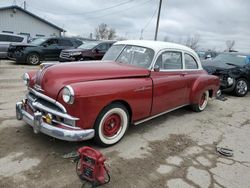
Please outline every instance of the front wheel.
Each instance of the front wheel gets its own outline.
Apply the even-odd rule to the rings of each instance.
[[[245,96],[248,92],[248,83],[245,79],[241,78],[237,80],[235,86],[234,90],[234,94],[239,97],[241,97]]]
[[[95,123],[95,135],[94,140],[95,140],[97,144],[104,146],[110,146],[115,144],[121,140],[125,133],[128,127],[129,123],[129,114],[127,110],[122,104],[118,103],[114,103],[106,107],[99,115]]]
[[[39,54],[35,53],[32,53],[28,55],[27,59],[27,63],[31,65],[38,65],[40,63],[40,59]]]
[[[206,91],[205,92],[204,91],[200,97],[198,104],[194,104],[192,105],[192,109],[197,112],[199,112],[203,111],[206,107],[208,103],[209,97],[209,93],[210,92]]]

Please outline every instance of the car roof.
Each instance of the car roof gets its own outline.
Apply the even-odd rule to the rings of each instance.
[[[229,54],[240,55],[245,56],[250,56],[250,53],[244,52],[226,52],[224,53]]]
[[[174,43],[168,42],[157,41],[147,40],[123,40],[125,41],[120,41],[115,43],[115,45],[118,44],[134,45],[141,46],[153,49],[156,52],[158,52],[163,49],[175,49],[180,50],[187,51],[193,54],[196,54],[196,52],[190,48],[186,46]]]
[[[2,35],[15,36],[25,38],[27,38],[27,36],[23,35],[21,35],[9,33],[0,32],[0,35]]]

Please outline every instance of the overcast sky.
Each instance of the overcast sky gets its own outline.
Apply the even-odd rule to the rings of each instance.
[[[160,22],[158,39],[162,40],[166,37],[171,40],[178,42],[184,42],[188,36],[198,35],[200,37],[199,48],[208,48],[222,50],[226,49],[225,40],[235,40],[236,43],[234,49],[244,51],[250,52],[250,0],[163,0],[161,18]],[[159,0],[84,0],[26,0],[27,4],[27,10],[32,12],[45,19],[67,30],[67,35],[81,35],[87,38],[92,31],[92,34],[99,23],[106,23],[111,27],[116,29],[117,35],[130,39],[139,39],[141,34],[141,30],[144,29],[143,36],[144,39],[154,39],[154,34],[157,14],[156,11],[158,6]],[[5,6],[10,5],[15,1],[11,0],[0,0],[0,6]],[[23,4],[23,0],[16,0],[16,4],[20,6]]]

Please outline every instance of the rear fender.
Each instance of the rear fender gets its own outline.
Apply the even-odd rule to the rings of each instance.
[[[199,77],[198,77],[194,83],[192,89],[191,88],[190,99],[190,103],[192,104],[196,104],[198,103],[201,96],[203,92],[208,90],[213,92],[210,95],[210,97],[215,97],[220,85],[219,78],[215,76],[209,75],[203,75]]]

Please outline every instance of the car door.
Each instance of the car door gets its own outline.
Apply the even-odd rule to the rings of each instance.
[[[109,47],[110,46],[106,43],[102,43],[98,45],[94,50],[94,56],[96,57],[93,57],[97,60],[101,60],[104,55],[107,51]]]
[[[59,57],[58,50],[59,52],[58,45],[58,39],[54,38],[53,39],[49,39],[45,42],[43,43],[41,47],[43,49],[41,50],[43,55],[46,61],[47,60],[51,60],[55,59],[56,55],[57,56]]]
[[[197,61],[198,61],[192,54],[184,52],[184,67],[186,71],[186,75],[185,76],[187,84],[187,91],[188,95],[186,96],[190,96],[192,87],[194,83],[200,75],[203,70],[202,70]]]
[[[167,50],[160,53],[157,58],[154,66],[154,70],[151,73],[151,77],[153,81],[154,88],[153,93],[153,101],[151,115],[155,115],[175,108],[180,107],[187,104],[187,91],[186,72],[184,69],[183,57],[183,53],[180,51],[169,51]]]
[[[66,38],[61,38],[59,39],[58,50],[56,56],[56,58],[59,58],[60,54],[62,50],[75,48],[73,43],[70,39]]]

